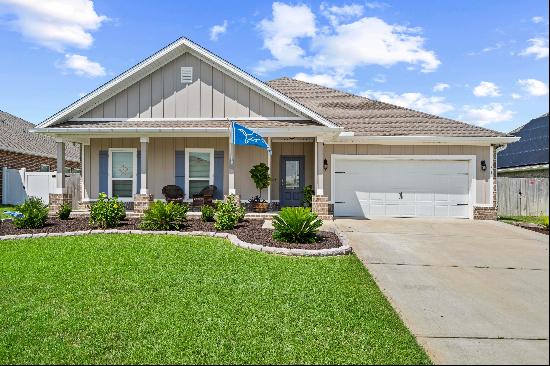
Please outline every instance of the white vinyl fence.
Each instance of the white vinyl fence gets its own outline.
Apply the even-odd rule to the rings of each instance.
[[[509,216],[536,216],[549,214],[549,178],[521,178],[497,177],[498,201],[498,214]]]
[[[44,203],[49,204],[49,194],[55,192],[56,184],[56,172],[28,172],[24,169],[19,170],[15,169],[9,169],[4,167],[2,177],[3,177],[2,192],[2,203],[5,204],[15,205],[23,203],[27,197],[38,197],[42,199]],[[65,173],[66,179],[67,192],[72,194],[73,200],[72,204],[74,209],[77,207],[80,196],[80,173]]]

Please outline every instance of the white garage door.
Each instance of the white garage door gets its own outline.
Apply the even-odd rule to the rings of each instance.
[[[470,191],[469,160],[352,160],[334,157],[334,216],[353,216],[376,217],[382,216],[397,217],[453,217],[468,218],[470,214]]]

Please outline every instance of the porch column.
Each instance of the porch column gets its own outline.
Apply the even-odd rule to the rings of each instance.
[[[236,194],[235,183],[235,149],[234,144],[231,143],[231,139],[229,139],[229,166],[228,170],[229,174],[228,181],[229,186],[228,188],[228,192],[231,196]]]
[[[90,163],[91,165],[90,157],[91,159],[90,146],[90,142],[86,142],[81,144],[81,165],[82,187],[82,198],[81,196],[82,201],[89,201],[89,197],[91,184],[90,174],[91,168]]]
[[[316,141],[316,190],[315,194],[319,196],[324,196],[324,146],[323,142]]]
[[[269,172],[270,176],[272,175],[271,168],[272,159],[271,154],[270,155],[268,151],[267,154],[267,165],[269,169]],[[267,199],[268,203],[271,203],[271,184],[270,184],[267,189]],[[271,141],[271,137],[268,137],[267,140],[268,145],[271,147],[272,145]]]
[[[149,194],[148,184],[147,177],[147,160],[149,137],[140,137],[141,149],[141,160],[140,173],[139,171],[141,181],[140,190],[140,195],[145,195]]]
[[[57,151],[56,162],[56,194],[61,194],[66,193],[65,172],[65,143],[60,139],[56,139],[56,147]]]

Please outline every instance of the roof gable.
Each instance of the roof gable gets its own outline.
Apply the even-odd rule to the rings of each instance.
[[[181,38],[159,51],[90,93],[47,119],[37,127],[42,128],[49,127],[83,115],[106,102],[113,97],[139,82],[159,69],[187,53],[208,64],[264,97],[296,115],[305,117],[327,127],[338,128],[337,126],[322,116],[306,108],[290,98],[280,93],[254,77],[191,41],[185,38]]]
[[[335,89],[290,78],[280,78],[267,82],[270,86],[314,111],[341,127],[348,132],[353,132],[355,136],[438,136],[461,137],[501,137],[506,135],[499,132],[457,121],[370,99]]]

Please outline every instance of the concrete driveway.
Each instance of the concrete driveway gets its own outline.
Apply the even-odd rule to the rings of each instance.
[[[549,237],[502,223],[461,220],[392,219],[367,220],[339,219],[334,222],[348,238],[355,252],[367,267],[405,322],[436,363],[487,364],[549,364]]]

